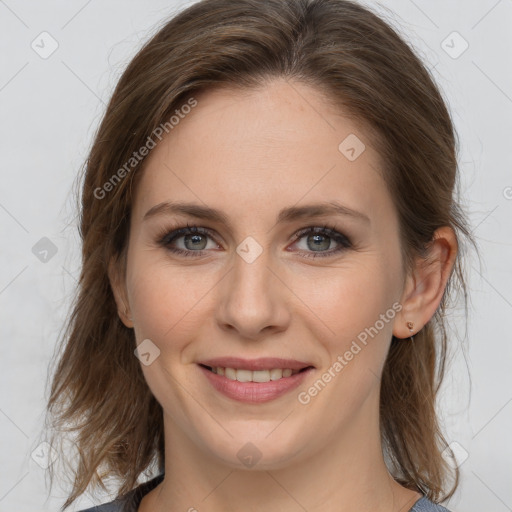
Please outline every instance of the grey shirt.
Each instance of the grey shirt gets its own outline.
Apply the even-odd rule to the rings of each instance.
[[[114,501],[80,511],[78,512],[137,512],[138,508],[143,497],[147,494],[160,483],[164,480],[164,474],[162,474],[140,485],[128,493]],[[408,512],[450,512],[440,505],[435,504],[429,500],[424,496],[418,500]]]

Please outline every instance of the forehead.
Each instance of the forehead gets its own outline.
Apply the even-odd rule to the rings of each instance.
[[[319,201],[336,200],[350,207],[378,216],[391,207],[391,200],[382,176],[380,156],[374,148],[368,134],[353,120],[345,116],[313,88],[300,83],[277,80],[255,89],[235,89],[226,87],[205,91],[195,96],[197,104],[187,115],[181,114],[179,121],[152,151],[146,160],[142,178],[137,188],[134,209],[135,216],[140,218],[148,209],[160,202],[177,199],[204,203],[212,207],[229,211],[237,219],[253,213],[272,214],[284,206]]]

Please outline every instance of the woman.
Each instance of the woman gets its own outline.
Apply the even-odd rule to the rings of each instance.
[[[103,485],[108,477],[118,478],[117,501],[89,510],[188,511],[269,510],[296,511],[447,511],[439,503],[453,495],[459,476],[435,414],[435,398],[443,376],[447,340],[444,321],[451,287],[465,288],[461,259],[462,241],[472,239],[454,194],[457,177],[454,130],[442,96],[420,60],[392,28],[365,7],[343,0],[202,0],[175,16],[135,56],[117,85],[87,161],[81,201],[82,270],[78,295],[53,383],[48,408],[57,435],[72,424],[79,462],[66,508],[91,485]],[[153,478],[141,485],[140,474]]]

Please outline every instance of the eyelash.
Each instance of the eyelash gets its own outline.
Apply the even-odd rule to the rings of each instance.
[[[186,227],[178,228],[171,231],[165,230],[156,237],[159,245],[176,254],[188,257],[199,257],[204,255],[208,250],[206,249],[194,251],[171,247],[170,244],[174,241],[184,236],[191,234],[199,234],[207,236],[216,241],[211,231],[208,229],[193,225],[192,226],[187,223]],[[301,229],[293,235],[293,244],[306,235],[310,234],[320,234],[329,237],[340,245],[334,250],[305,253],[306,258],[328,257],[341,252],[352,247],[352,243],[348,237],[337,231],[337,227],[326,225],[322,227],[316,226],[311,226]]]

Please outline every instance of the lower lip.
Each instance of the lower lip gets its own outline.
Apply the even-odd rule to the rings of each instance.
[[[298,387],[302,382],[315,368],[310,368],[288,377],[284,377],[275,381],[271,381],[263,383],[247,382],[241,382],[229,379],[224,376],[215,373],[200,365],[198,365],[208,380],[216,390],[230,398],[241,402],[250,403],[264,403],[275,399]]]

